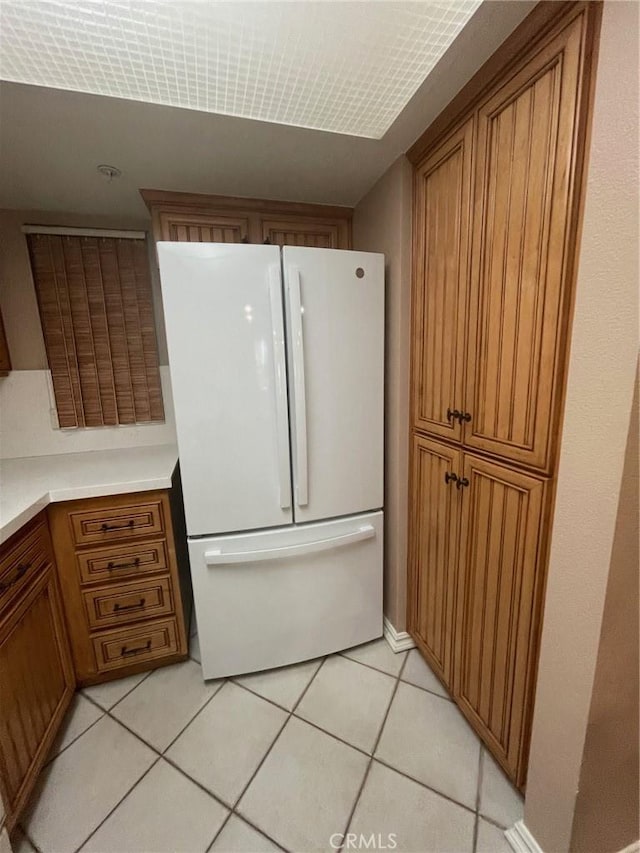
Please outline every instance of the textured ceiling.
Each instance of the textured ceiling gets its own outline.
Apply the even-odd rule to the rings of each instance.
[[[207,2],[191,0],[1,0],[0,77],[5,80],[109,96],[371,138],[381,138],[479,6],[482,0],[429,0],[425,2],[316,2]]]

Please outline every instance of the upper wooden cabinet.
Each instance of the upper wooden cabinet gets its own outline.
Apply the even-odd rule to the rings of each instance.
[[[416,171],[414,176],[416,252],[414,261],[416,281],[421,284],[414,291],[414,310],[413,420],[416,428],[459,441],[462,435],[461,421],[454,414],[464,406],[464,352],[468,290],[470,244],[469,231],[473,122],[469,121],[439,146]]]
[[[291,245],[343,249],[351,249],[351,224],[352,212],[351,208],[280,201],[180,193],[142,189],[141,194],[152,214],[153,233],[156,241],[229,242],[271,243],[277,245]]]
[[[413,407],[414,427],[534,469],[550,471],[553,464],[559,418],[571,296],[571,241],[575,235],[581,146],[575,143],[585,98],[585,13],[575,16],[479,102],[470,117],[441,141],[415,166],[415,222]]]
[[[478,113],[474,218],[467,381],[465,410],[472,416],[465,428],[464,444],[537,468],[548,469],[550,462],[550,440],[561,390],[560,381],[566,338],[564,331],[570,286],[566,279],[566,246],[569,233],[574,162],[572,151],[580,89],[581,28],[579,19],[569,26],[481,106]]]

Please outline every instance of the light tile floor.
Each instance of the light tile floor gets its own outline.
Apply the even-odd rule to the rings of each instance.
[[[238,853],[331,851],[347,832],[368,839],[375,834],[378,850],[395,836],[397,853],[509,853],[503,830],[522,816],[522,799],[485,749],[416,650],[395,655],[383,638],[337,655],[263,673],[204,683],[201,676],[197,635],[191,636],[191,661],[87,689],[77,695],[23,823],[12,839],[16,853],[74,853],[81,850],[93,853]]]

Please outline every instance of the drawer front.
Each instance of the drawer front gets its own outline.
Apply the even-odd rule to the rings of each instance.
[[[33,576],[42,565],[52,559],[47,528],[45,523],[41,522],[24,535],[18,537],[15,542],[2,550],[0,560],[0,608],[4,607]]]
[[[169,576],[157,579],[119,584],[84,592],[83,596],[90,629],[98,629],[147,618],[163,616],[173,613],[174,607]]]
[[[125,667],[138,663],[166,657],[178,652],[177,620],[173,618],[119,630],[106,632],[92,638],[98,672],[103,672]]]
[[[150,502],[88,511],[74,511],[70,513],[71,528],[75,545],[85,545],[135,538],[143,536],[153,536],[164,533],[164,522],[161,501]]]
[[[169,565],[166,540],[158,540],[149,543],[125,544],[105,548],[82,551],[76,554],[82,584],[116,581],[149,573],[166,571]]]

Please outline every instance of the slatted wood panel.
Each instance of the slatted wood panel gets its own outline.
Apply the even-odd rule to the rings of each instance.
[[[322,248],[348,248],[341,233],[341,227],[337,224],[291,219],[277,220],[264,218],[262,222],[262,240],[277,245],[304,246]]]
[[[534,467],[548,469],[554,409],[560,396],[556,377],[563,361],[563,339],[560,333],[567,305],[565,279],[566,243],[570,221],[571,161],[579,87],[581,18],[544,49],[479,109],[478,122],[473,261],[466,402],[473,421],[465,426],[464,444]]]
[[[412,455],[412,508],[410,538],[410,599],[412,603],[410,622],[412,634],[434,670],[445,682],[450,683],[452,674],[452,637],[456,582],[457,541],[459,520],[460,495],[453,482],[445,483],[445,473],[460,474],[460,454],[456,449],[417,435],[413,438]]]
[[[461,437],[461,420],[447,416],[448,409],[462,411],[464,406],[464,355],[470,243],[469,234],[473,124],[471,120],[439,146],[415,173],[414,206],[416,242],[414,280],[413,338],[414,343],[413,384],[413,427],[459,441]]]
[[[0,623],[0,684],[2,699],[2,712],[0,716],[0,785],[8,812],[9,826],[13,826],[33,786],[74,690],[75,684],[63,627],[59,597],[53,567],[48,565],[30,588],[20,605],[11,610]]]
[[[454,695],[462,710],[490,746],[493,753],[513,777],[522,781],[523,750],[530,710],[527,698],[530,694],[535,645],[532,636],[538,617],[536,610],[541,590],[539,547],[545,481],[468,454],[463,458],[463,474],[470,484],[461,490],[462,504],[455,646]]]
[[[247,217],[235,217],[217,213],[205,214],[172,212],[168,211],[160,213],[161,238],[169,241],[192,242],[206,242],[239,243],[248,239],[249,221]]]
[[[11,371],[12,365],[7,341],[1,311],[0,314],[0,376],[6,376]]]
[[[27,238],[49,365],[51,371],[60,427],[84,427],[162,421],[164,417],[147,248],[145,240],[42,234],[28,234]]]

